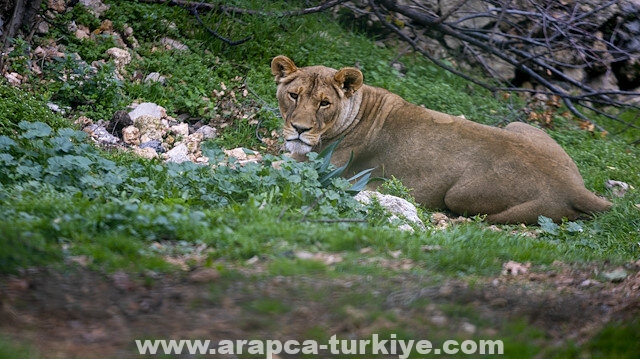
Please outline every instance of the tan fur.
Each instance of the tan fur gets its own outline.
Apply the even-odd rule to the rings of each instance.
[[[410,189],[418,202],[431,209],[448,209],[458,214],[473,215],[487,215],[486,220],[495,223],[536,223],[540,214],[559,222],[563,218],[574,219],[583,214],[590,214],[608,210],[612,204],[587,190],[577,167],[563,149],[544,132],[524,123],[511,123],[503,129],[484,125],[417,106],[386,90],[363,84],[363,74],[354,68],[333,69],[321,66],[299,68],[286,56],[276,56],[271,63],[272,72],[278,85],[277,96],[281,112],[285,121],[284,132],[286,147],[297,159],[303,159],[308,151],[319,151],[332,142],[344,136],[332,159],[334,164],[344,164],[353,151],[354,160],[350,168],[352,174],[375,166],[374,176],[396,176]]]

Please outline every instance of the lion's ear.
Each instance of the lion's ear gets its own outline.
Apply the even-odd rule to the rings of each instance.
[[[362,72],[358,69],[348,67],[350,68],[344,68],[338,71],[334,77],[334,79],[343,90],[347,98],[351,97],[362,85],[364,80]]]
[[[281,79],[286,77],[292,73],[298,70],[298,69],[292,60],[285,56],[279,55],[274,58],[271,63],[271,69],[272,73],[275,77],[275,82],[280,82]]]

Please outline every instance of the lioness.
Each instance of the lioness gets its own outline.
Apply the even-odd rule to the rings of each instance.
[[[536,223],[540,214],[557,221],[609,210],[612,203],[595,195],[586,189],[577,167],[564,150],[543,131],[523,123],[511,123],[503,129],[484,125],[417,106],[384,89],[363,84],[363,74],[358,69],[349,67],[338,70],[322,66],[298,67],[287,56],[276,56],[271,63],[271,69],[277,83],[277,98],[285,124],[284,128],[285,146],[297,159],[303,160],[308,152],[321,150],[333,141],[343,138],[332,157],[333,164],[344,164],[353,152],[353,161],[349,169],[353,173],[375,167],[374,175],[396,177],[412,190],[412,194],[419,203],[431,209],[447,209],[458,214],[469,215],[486,215],[486,220],[493,223]]]

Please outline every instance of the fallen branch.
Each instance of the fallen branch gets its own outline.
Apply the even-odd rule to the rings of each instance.
[[[478,12],[451,22],[444,21],[467,2],[461,1],[440,18],[431,11],[424,11],[418,7],[400,4],[395,0],[369,0],[369,5],[378,20],[403,40],[413,46],[415,50],[446,70],[466,79],[491,91],[524,91],[517,86],[504,86],[498,87],[484,79],[478,79],[456,71],[442,62],[436,60],[425,51],[419,47],[417,42],[388,20],[396,14],[400,14],[411,20],[411,25],[427,31],[435,38],[441,40],[446,35],[461,41],[487,70],[491,68],[483,58],[484,54],[491,55],[502,60],[545,88],[545,90],[523,90],[528,92],[559,96],[570,111],[579,119],[590,122],[597,128],[604,132],[603,126],[597,124],[584,113],[584,108],[613,120],[625,124],[626,128],[640,129],[638,125],[624,121],[593,106],[622,108],[640,110],[640,106],[620,100],[618,96],[640,96],[638,92],[598,90],[563,73],[559,68],[582,68],[608,64],[630,58],[632,55],[610,41],[599,38],[584,28],[593,27],[584,19],[615,4],[617,0],[610,1],[584,13],[577,14],[577,5],[568,18],[558,18],[551,16],[548,8],[537,7],[537,12],[526,12],[506,8],[496,2],[486,1],[497,6],[489,12]],[[525,16],[538,22],[537,30],[542,33],[542,38],[534,37],[535,30],[526,31],[519,29],[515,33],[501,32],[497,21],[491,30],[479,28],[468,28],[461,25],[464,21],[477,18],[502,19],[507,15],[516,15]],[[582,59],[582,64],[578,65],[563,62],[553,58],[553,54],[561,48],[576,52]],[[574,95],[555,84],[559,81],[570,84],[582,92],[578,95]],[[607,47],[599,52],[588,46],[590,42],[602,44]],[[495,78],[504,84],[504,79]]]

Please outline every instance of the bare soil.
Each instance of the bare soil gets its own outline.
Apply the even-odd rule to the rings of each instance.
[[[640,263],[625,266],[626,277],[608,280],[597,273],[616,270],[605,266],[580,266],[558,263],[550,269],[515,273],[507,271],[495,278],[441,279],[397,271],[385,278],[364,275],[272,276],[244,271],[221,274],[212,269],[201,269],[187,273],[132,275],[122,272],[103,274],[77,266],[64,269],[33,269],[16,276],[0,275],[0,333],[4,336],[36,347],[43,358],[123,358],[138,357],[134,339],[209,339],[215,343],[219,340],[260,339],[299,340],[314,339],[325,343],[334,333],[343,338],[367,338],[376,333],[410,333],[413,338],[437,341],[453,338],[499,339],[514,321],[543,333],[539,339],[542,345],[557,345],[564,342],[583,343],[609,322],[633,320],[640,314]]]

